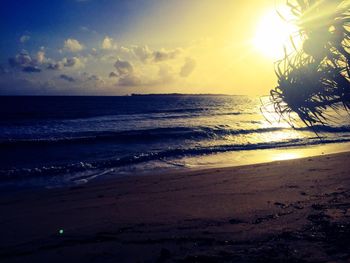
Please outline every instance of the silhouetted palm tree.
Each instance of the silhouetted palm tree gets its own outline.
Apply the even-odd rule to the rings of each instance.
[[[299,26],[299,36],[302,40],[302,47],[296,49],[290,54],[286,53],[284,58],[276,63],[275,71],[278,78],[278,86],[270,92],[270,100],[278,114],[292,125],[295,120],[292,113],[295,112],[308,127],[317,124],[326,124],[332,121],[332,115],[328,114],[330,110],[337,113],[342,110],[350,111],[350,69],[349,65],[350,57],[350,0],[293,0],[286,3],[295,18],[293,22]]]

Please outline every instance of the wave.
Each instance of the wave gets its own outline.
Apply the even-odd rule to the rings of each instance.
[[[325,139],[321,140],[317,138],[313,139],[307,139],[295,139],[287,141],[266,143],[244,144],[236,144],[189,148],[182,148],[170,149],[162,151],[147,152],[123,157],[91,162],[82,162],[59,166],[55,166],[35,168],[30,169],[26,168],[4,170],[0,170],[0,181],[19,178],[24,178],[36,176],[52,176],[64,174],[71,174],[88,171],[108,169],[148,162],[150,161],[165,160],[173,158],[192,157],[210,154],[246,150],[258,150],[278,148],[293,147],[332,143],[337,143],[350,142],[350,138],[339,138]]]
[[[193,139],[191,140],[212,139],[219,138],[230,135],[240,135],[256,133],[260,133],[273,132],[287,129],[289,128],[272,127],[268,128],[248,129],[233,129],[220,126],[221,127],[197,127],[193,128],[185,127],[163,128],[145,129],[136,130],[118,131],[86,132],[75,133],[59,135],[55,135],[50,137],[44,138],[4,139],[0,140],[0,146],[2,147],[46,145],[55,144],[101,142],[107,141],[122,142],[159,140],[176,139]]]
[[[294,129],[291,128],[279,127],[273,127],[246,129],[235,129],[223,126],[218,126],[214,127],[181,127],[165,128],[143,129],[138,130],[90,132],[80,132],[65,134],[59,134],[44,138],[34,138],[4,139],[0,140],[0,147],[27,146],[34,146],[60,144],[98,143],[109,142],[127,143],[134,142],[181,139],[201,140],[204,139],[218,139],[233,135],[245,135],[257,133],[260,134]],[[350,126],[331,127],[327,126],[316,126],[311,130],[308,127],[296,128],[294,130],[302,132],[307,131],[313,131],[319,133],[350,133]]]
[[[297,128],[294,129],[302,131],[308,130],[321,133],[321,132],[328,133],[346,133],[350,132],[350,126],[344,125],[346,126],[335,126],[337,127],[332,126],[320,125],[316,125],[311,128],[307,127]]]
[[[198,114],[214,114],[223,110],[222,108],[212,107],[191,107],[193,108],[186,107],[188,108],[158,109],[153,108],[147,109],[132,109],[127,112],[116,110],[111,109],[110,111],[98,112],[83,112],[81,111],[65,113],[59,112],[52,112],[48,113],[38,112],[21,112],[17,114],[12,114],[8,112],[1,117],[0,123],[6,123],[29,122],[47,121],[60,120],[58,121],[67,120],[73,120],[105,118],[110,118],[122,116],[144,115],[171,114],[181,114],[185,115]],[[231,110],[227,107],[228,112]]]

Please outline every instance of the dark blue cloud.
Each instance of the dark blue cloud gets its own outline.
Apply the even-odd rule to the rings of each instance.
[[[72,77],[65,74],[61,74],[60,77],[60,78],[69,82],[75,82],[75,79]]]
[[[41,69],[35,66],[27,66],[23,67],[22,71],[28,73],[37,73],[41,72]]]

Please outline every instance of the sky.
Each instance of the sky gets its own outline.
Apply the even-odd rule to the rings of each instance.
[[[276,86],[273,63],[276,58],[269,55],[264,49],[274,49],[268,43],[257,49],[256,36],[260,34],[263,41],[269,26],[262,23],[263,17],[276,7],[276,0],[72,0],[52,0],[48,1],[30,0],[2,0],[0,12],[0,95],[123,95],[133,93],[216,93],[244,95],[265,95]]]

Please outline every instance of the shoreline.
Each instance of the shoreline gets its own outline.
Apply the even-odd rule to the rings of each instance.
[[[48,258],[52,262],[61,262],[65,260],[97,262],[145,262],[261,262],[261,259],[291,262],[300,262],[307,258],[309,262],[331,261],[344,262],[350,259],[350,249],[341,245],[350,243],[350,152],[234,167],[216,168],[140,176],[118,178],[67,188],[17,192],[15,196],[10,193],[1,193],[0,207],[1,211],[2,234],[0,238],[0,261],[5,262],[40,262]]]
[[[341,153],[350,151],[350,142],[344,142],[340,143],[336,142],[335,143],[317,144],[313,145],[297,146],[283,147],[264,149],[260,149],[237,151],[231,151],[207,155],[204,157],[203,163],[207,162],[207,165],[197,166],[193,165],[193,169],[199,170],[202,169],[210,169],[229,167],[235,167],[265,163],[269,163],[277,161],[291,160],[333,154]],[[192,165],[188,161],[192,159],[194,164],[196,159],[202,159],[197,156],[195,157],[188,157],[184,158],[191,167]]]
[[[54,189],[67,188],[81,185],[98,183],[121,178],[148,176],[156,174],[170,174],[182,172],[189,172],[221,168],[232,168],[251,165],[269,163],[279,161],[289,160],[341,153],[349,151],[350,147],[350,142],[345,142],[341,143],[331,143],[300,146],[280,147],[269,149],[261,149],[238,151],[231,151],[198,156],[187,156],[174,161],[160,160],[156,160],[124,167],[113,168],[75,176],[68,180],[59,182],[54,179],[55,185],[45,181],[52,178],[45,179],[45,176],[11,179],[2,181],[0,185],[1,192],[13,191],[17,192],[31,190],[39,190],[43,188],[50,189]]]

